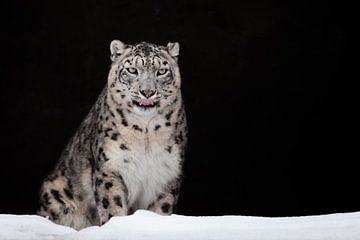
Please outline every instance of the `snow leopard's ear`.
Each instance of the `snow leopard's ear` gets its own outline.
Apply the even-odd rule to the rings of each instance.
[[[167,48],[169,55],[170,53],[170,56],[175,58],[179,55],[180,47],[179,43],[177,42],[174,43],[170,42],[167,44]]]
[[[118,60],[117,59],[121,56],[119,55],[123,54],[126,48],[126,45],[122,42],[118,40],[113,40],[110,45],[111,56],[110,57],[112,61]]]

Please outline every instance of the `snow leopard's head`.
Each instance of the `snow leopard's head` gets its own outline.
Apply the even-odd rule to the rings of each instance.
[[[131,111],[143,115],[147,115],[152,114],[159,110],[176,102],[180,89],[181,82],[179,68],[177,62],[177,58],[179,54],[179,43],[168,43],[167,46],[161,46],[144,42],[134,45],[127,45],[118,40],[113,40],[110,45],[112,64],[108,80],[108,87],[114,101]]]

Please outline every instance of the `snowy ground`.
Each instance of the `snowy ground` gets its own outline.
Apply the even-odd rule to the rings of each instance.
[[[264,239],[271,240],[301,240],[323,239],[330,240],[336,239],[343,240],[360,240],[360,212],[302,217],[274,218],[239,216],[205,217],[191,217],[178,215],[174,215],[166,217],[157,215],[147,211],[137,211],[134,215],[123,217],[114,217],[107,223],[101,227],[90,227],[79,231],[63,226],[57,225],[42,217],[25,215],[8,215],[0,214],[0,240],[14,239],[25,240],[33,239],[40,240],[44,239],[48,240],[65,239],[90,240],[94,239],[109,240],[115,239],[128,240],[156,239],[163,240],[193,240],[197,239],[208,240],[231,240],[235,239],[248,240],[260,240]]]

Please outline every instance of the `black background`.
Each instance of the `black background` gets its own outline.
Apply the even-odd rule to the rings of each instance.
[[[359,172],[355,165],[359,158],[359,120],[348,80],[353,79],[349,56],[348,7],[326,1],[240,1],[236,4],[224,1],[211,2],[207,1],[157,1],[150,3],[135,1],[102,1],[89,0],[85,1],[50,1],[44,2],[12,1],[3,8],[1,74],[1,91],[2,107],[1,138],[0,213],[35,213],[38,190],[42,180],[54,166],[63,148],[96,99],[106,81],[110,64],[109,47],[111,40],[118,39],[128,43],[144,41],[165,45],[170,41],[179,41],[181,46],[180,61],[183,84],[183,92],[189,124],[189,145],[178,209],[178,214],[195,215],[215,215],[232,214],[274,216],[290,216],[355,211],[360,211],[359,184]]]

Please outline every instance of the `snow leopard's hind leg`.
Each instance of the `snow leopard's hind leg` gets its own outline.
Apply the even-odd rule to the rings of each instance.
[[[41,187],[40,196],[40,207],[37,213],[42,216],[47,217],[54,222],[60,224],[79,229],[90,226],[100,224],[99,218],[95,202],[91,203],[90,199],[85,199],[73,193],[75,192],[71,183],[65,176],[61,176],[46,179]]]

